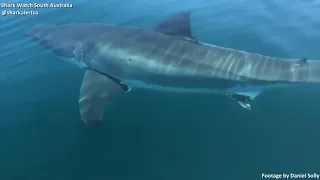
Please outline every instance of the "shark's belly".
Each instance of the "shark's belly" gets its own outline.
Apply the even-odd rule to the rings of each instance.
[[[142,89],[156,91],[163,92],[167,92],[186,93],[222,93],[223,91],[218,90],[218,89],[202,88],[194,88],[196,87],[188,88],[176,86],[169,86],[157,84],[147,83],[144,82],[139,80],[126,80],[122,82],[126,84],[129,86],[133,89]]]
[[[258,93],[268,89],[283,88],[289,86],[288,84],[267,85],[252,85],[244,86],[236,85],[229,88],[223,89],[212,88],[196,87],[188,87],[170,86],[162,85],[158,84],[148,83],[138,80],[125,80],[123,82],[134,89],[145,89],[164,92],[168,92],[189,93],[224,93],[228,92],[233,93],[239,93],[243,94],[248,93]]]
[[[151,84],[138,80],[129,80],[123,82],[130,86],[133,90],[136,89],[141,89],[160,92],[175,93],[184,93],[215,94],[222,94],[224,95],[230,93],[234,93],[248,96],[252,98],[253,99],[257,97],[258,95],[267,90],[280,88],[284,88],[293,86],[295,86],[291,84],[287,84],[265,85],[252,85],[244,86],[236,85],[226,89],[207,88],[199,87],[201,88],[191,87],[192,88],[188,87],[189,88],[183,87],[174,87],[156,84]]]

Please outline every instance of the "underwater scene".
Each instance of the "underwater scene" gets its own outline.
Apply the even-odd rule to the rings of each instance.
[[[105,180],[210,180],[313,179],[320,178],[320,30],[320,2],[315,0],[266,1],[250,0],[185,0],[134,0],[130,1],[118,0],[95,1],[83,0],[49,0],[26,1],[6,0],[1,3],[0,38],[0,180]]]

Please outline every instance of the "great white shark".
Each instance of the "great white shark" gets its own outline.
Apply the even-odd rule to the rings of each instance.
[[[251,101],[266,90],[272,88],[277,88],[294,84],[320,83],[320,61],[305,58],[291,59],[277,58],[209,44],[197,41],[192,35],[190,27],[190,12],[182,12],[169,17],[152,30],[147,30],[140,28],[119,26],[95,23],[88,23],[68,24],[57,26],[35,26],[24,33],[46,48],[51,50],[55,55],[70,60],[86,70],[80,89],[79,107],[82,120],[89,125],[100,125],[103,118],[105,108],[118,98],[133,89],[143,88],[167,92],[193,92],[202,93],[209,92],[223,94],[233,99],[246,109],[251,111]]]

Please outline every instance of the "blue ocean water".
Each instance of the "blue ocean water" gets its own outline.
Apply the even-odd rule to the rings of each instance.
[[[286,58],[306,57],[320,60],[320,3],[315,0],[268,1],[246,0],[231,1],[227,0],[212,1],[208,0],[169,0],[149,1],[145,0],[125,1],[118,0],[96,1],[81,0],[63,1],[50,1],[38,0],[37,3],[72,3],[74,8],[38,9],[40,15],[32,16],[1,16],[0,25],[0,180],[43,179],[49,180],[82,179],[98,180],[103,179],[143,179],[147,180],[200,179],[261,179],[261,173],[319,173],[320,127],[319,116],[320,88],[311,86],[270,91],[260,95],[253,104],[253,111],[247,112],[232,100],[219,95],[172,94],[149,92],[131,93],[115,103],[105,112],[105,123],[101,129],[88,129],[80,120],[77,101],[83,71],[61,60],[23,35],[24,30],[39,24],[60,24],[80,22],[95,22],[142,27],[150,30],[171,14],[187,10],[192,10],[191,18],[192,34],[200,41],[261,54]],[[19,1],[7,1],[4,3],[16,3]]]

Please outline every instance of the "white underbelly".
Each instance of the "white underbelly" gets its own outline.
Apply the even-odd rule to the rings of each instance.
[[[261,86],[252,85],[246,86],[235,86],[225,90],[225,91],[220,90],[216,89],[200,88],[191,88],[175,87],[163,86],[155,84],[147,84],[142,81],[134,80],[135,81],[131,80],[127,81],[122,81],[133,89],[146,89],[154,91],[162,92],[179,93],[211,93],[218,94],[235,93],[244,95],[249,96],[253,99],[256,97],[265,90],[277,88],[284,88],[292,85],[284,84],[271,85]]]
[[[142,81],[134,80],[130,80],[128,81],[122,81],[129,86],[133,89],[146,89],[156,91],[164,92],[168,92],[187,93],[220,93],[223,91],[219,91],[214,89],[196,88],[191,88],[175,87],[165,86],[154,84],[147,84]]]
[[[272,88],[273,86],[236,86],[230,88],[223,91],[217,89],[201,88],[191,88],[175,87],[165,86],[154,84],[147,84],[142,81],[136,80],[130,80],[126,81],[122,81],[133,89],[148,89],[157,91],[172,92],[176,92],[183,93],[181,92],[188,93],[192,92],[195,93],[216,93],[235,92],[233,93],[242,92],[259,92],[268,89]],[[277,88],[275,87],[280,87],[281,85],[278,85],[273,87]],[[282,85],[283,86],[285,86],[286,85]]]

